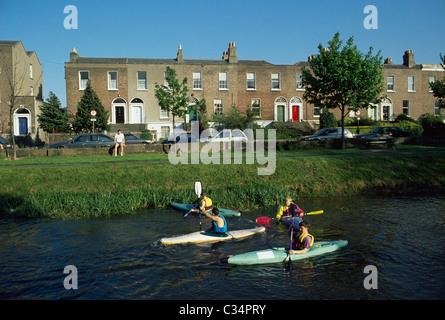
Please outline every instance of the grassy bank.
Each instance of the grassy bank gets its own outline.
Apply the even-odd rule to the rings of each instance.
[[[166,208],[171,201],[182,202],[196,201],[193,189],[194,181],[201,180],[204,188],[214,200],[215,205],[239,210],[278,204],[287,194],[294,197],[347,195],[379,193],[420,191],[445,188],[445,158],[443,153],[421,153],[407,154],[398,150],[386,155],[375,155],[355,150],[324,150],[322,155],[317,151],[297,151],[277,152],[277,162],[275,174],[268,176],[257,176],[258,164],[221,164],[173,165],[169,163],[166,155],[130,155],[123,157],[57,157],[49,159],[24,159],[16,161],[5,160],[0,163],[0,216],[48,217],[72,219],[82,217],[94,217],[125,213],[130,213],[139,208]]]

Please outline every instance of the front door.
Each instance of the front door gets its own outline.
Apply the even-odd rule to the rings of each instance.
[[[120,123],[124,123],[125,118],[124,115],[124,107],[122,106],[116,106],[115,109],[115,114],[116,124]]]
[[[295,122],[299,122],[300,120],[299,110],[299,106],[295,105],[293,105],[292,108],[292,121]]]
[[[27,135],[28,133],[28,119],[24,117],[20,117],[18,118],[19,122],[19,135]]]
[[[277,106],[277,121],[280,122],[284,122],[285,120],[285,116],[284,111],[285,113],[285,107],[283,106]]]

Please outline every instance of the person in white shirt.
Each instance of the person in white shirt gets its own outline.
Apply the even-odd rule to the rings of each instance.
[[[114,148],[114,156],[117,156],[117,151],[119,146],[121,148],[121,152],[120,155],[123,156],[123,148],[125,145],[125,136],[121,131],[120,128],[117,132],[117,133],[114,138],[115,147]]]

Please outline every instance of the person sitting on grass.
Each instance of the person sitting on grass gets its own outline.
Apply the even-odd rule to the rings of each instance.
[[[314,242],[314,237],[310,234],[308,233],[309,229],[309,223],[306,221],[302,221],[304,222],[301,222],[299,227],[300,231],[296,236],[293,236],[292,247],[293,248],[289,250],[289,254],[305,254],[310,249]],[[293,232],[293,228],[291,228],[289,232]]]
[[[226,234],[227,230],[228,230],[227,226],[227,222],[223,216],[220,216],[218,208],[213,208],[212,211],[212,215],[211,215],[205,211],[203,211],[204,215],[212,220],[212,226],[204,232],[209,232],[219,234]]]
[[[123,156],[123,152],[125,144],[125,138],[124,133],[123,135],[120,129],[117,132],[117,133],[114,138],[114,145],[115,143],[114,150],[114,156],[117,156],[117,151],[120,146],[121,150],[120,155]]]

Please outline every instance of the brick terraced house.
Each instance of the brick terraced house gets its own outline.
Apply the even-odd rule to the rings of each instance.
[[[65,71],[68,113],[75,114],[81,97],[88,81],[97,93],[108,113],[113,133],[118,127],[127,131],[138,132],[147,129],[155,133],[157,138],[166,137],[172,129],[171,116],[160,108],[155,97],[155,83],[164,83],[165,73],[167,65],[176,70],[179,79],[187,77],[192,103],[205,98],[208,113],[217,113],[226,112],[232,105],[236,105],[241,111],[252,108],[259,112],[258,124],[265,125],[277,121],[282,122],[289,121],[318,123],[320,110],[303,100],[304,89],[301,79],[302,67],[309,67],[309,61],[299,62],[293,65],[276,65],[263,60],[238,60],[236,44],[231,42],[227,51],[223,52],[221,59],[210,60],[202,59],[183,59],[183,47],[179,46],[176,58],[166,59],[134,58],[99,58],[79,56],[75,48],[70,54],[70,61],[65,63]],[[378,120],[391,121],[395,115],[404,113],[415,119],[423,114],[439,112],[428,82],[444,78],[444,70],[441,65],[425,64],[416,65],[412,50],[407,50],[403,57],[403,64],[393,64],[390,58],[385,59],[383,67],[387,98],[380,105],[362,112],[362,116],[367,116]]]

